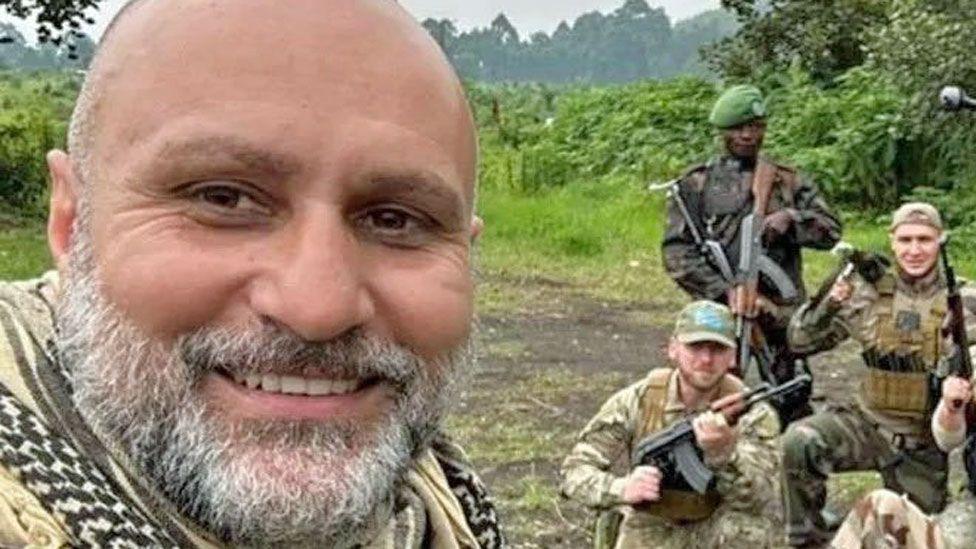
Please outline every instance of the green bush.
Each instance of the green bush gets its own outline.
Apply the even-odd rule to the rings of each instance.
[[[23,218],[43,218],[46,206],[47,173],[44,159],[46,152],[53,148],[64,147],[66,127],[78,88],[77,80],[69,73],[45,73],[29,74],[0,72],[0,195],[2,199],[1,214]]]

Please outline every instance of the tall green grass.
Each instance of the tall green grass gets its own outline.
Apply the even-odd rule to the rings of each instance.
[[[26,228],[19,228],[0,231],[0,279],[20,279],[34,277],[51,268],[52,264],[43,230],[39,225]]]

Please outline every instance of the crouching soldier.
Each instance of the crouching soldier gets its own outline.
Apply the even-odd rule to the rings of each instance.
[[[562,467],[563,494],[596,509],[616,509],[623,515],[616,540],[599,539],[609,548],[772,548],[783,535],[779,497],[780,460],[777,439],[780,424],[772,407],[761,402],[742,414],[734,426],[728,423],[724,414],[711,411],[729,404],[741,406],[742,382],[728,371],[734,365],[736,348],[733,319],[727,306],[700,300],[685,307],[679,315],[667,352],[673,367],[653,369],[646,378],[614,394],[584,429]],[[691,416],[695,446],[715,477],[704,494],[676,487],[664,472],[653,466],[637,466],[629,461],[639,441]],[[623,455],[629,470],[623,475],[613,474],[612,469]]]
[[[942,333],[947,314],[947,286],[938,264],[943,224],[937,209],[926,203],[909,203],[895,211],[889,233],[896,264],[876,280],[865,280],[855,272],[850,280],[837,279],[826,300],[802,306],[791,322],[789,338],[795,352],[808,353],[832,348],[849,336],[861,344],[866,371],[861,384],[855,394],[856,406],[832,404],[825,411],[791,425],[783,437],[785,483],[784,488],[788,538],[793,546],[818,545],[830,537],[821,511],[826,500],[826,481],[829,473],[856,470],[879,470],[886,488],[905,495],[927,513],[939,512],[946,505],[947,456],[937,445],[930,428],[938,368],[954,348]]]

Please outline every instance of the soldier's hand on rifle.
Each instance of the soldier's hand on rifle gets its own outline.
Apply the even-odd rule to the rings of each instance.
[[[958,376],[950,375],[943,380],[942,385],[942,396],[943,406],[951,413],[959,413],[963,410],[965,403],[969,402],[973,397],[973,389],[971,383],[967,380]]]
[[[765,216],[763,223],[763,232],[764,238],[767,242],[775,240],[788,232],[795,221],[795,211],[787,208],[777,211]]]
[[[758,292],[750,288],[746,285],[737,285],[728,290],[728,301],[729,307],[734,315],[742,315],[748,318],[753,318],[758,315],[759,311],[758,302],[760,297]]]
[[[741,314],[748,318],[754,318],[760,314],[765,313],[775,316],[777,308],[774,303],[757,291],[750,291],[748,287],[743,285],[739,285],[729,289],[727,297],[730,309],[734,315]]]
[[[653,466],[643,465],[635,468],[627,477],[622,498],[625,504],[634,505],[641,503],[657,501],[660,497],[660,492],[662,475],[659,469]]]
[[[729,423],[723,413],[709,411],[700,415],[693,420],[692,424],[696,439],[696,443],[703,451],[706,463],[710,465],[720,465],[726,463],[733,453],[737,439],[737,434],[734,428]]]
[[[839,278],[832,286],[828,295],[830,300],[836,303],[842,303],[847,301],[851,296],[853,292],[853,287],[851,283],[846,280]]]

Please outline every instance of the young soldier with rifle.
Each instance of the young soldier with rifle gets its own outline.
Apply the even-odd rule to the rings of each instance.
[[[826,500],[826,481],[828,473],[855,470],[879,470],[886,487],[906,495],[927,513],[939,512],[946,504],[947,457],[933,439],[931,424],[941,380],[951,368],[967,378],[965,343],[961,309],[952,269],[939,270],[940,243],[944,242],[944,226],[938,211],[927,203],[908,203],[895,211],[889,233],[896,264],[872,281],[857,271],[849,279],[837,278],[825,299],[803,305],[791,321],[789,340],[794,352],[806,354],[828,350],[849,337],[861,344],[866,371],[852,406],[832,403],[825,411],[791,425],[783,437],[785,482],[784,489],[790,544],[800,546],[822,543],[830,536],[820,512]],[[946,325],[954,326],[955,342],[947,338]]]
[[[729,370],[735,366],[736,348],[734,320],[728,307],[709,301],[696,301],[680,312],[667,353],[674,367],[653,369],[646,378],[614,394],[579,435],[577,443],[562,465],[563,494],[596,509],[619,511],[623,521],[615,523],[602,517],[596,543],[600,548],[767,548],[781,543],[782,521],[779,497],[780,459],[777,441],[780,427],[775,411],[761,400],[793,392],[809,379],[800,379],[785,387],[764,386],[750,392]],[[614,467],[622,457],[628,470],[615,472]]]
[[[751,86],[735,86],[726,91],[715,104],[709,120],[721,133],[725,154],[691,170],[670,187],[668,207],[668,223],[663,244],[664,266],[676,283],[693,297],[728,304],[738,318],[741,354],[749,347],[755,351],[738,359],[738,370],[743,376],[752,358],[756,360],[764,380],[782,383],[794,377],[798,361],[786,344],[786,328],[792,312],[805,299],[800,248],[830,249],[840,238],[841,224],[810,181],[790,168],[759,155],[764,140],[766,108],[759,90]],[[806,395],[778,407],[784,424],[810,413]]]
[[[941,382],[941,398],[932,418],[932,435],[939,448],[947,454],[965,444],[963,460],[968,480],[966,488],[938,515],[927,515],[907,498],[887,489],[875,490],[855,504],[854,511],[849,515],[831,543],[831,548],[842,549],[885,548],[914,549],[967,549],[976,545],[976,412],[972,378],[973,370],[970,352],[955,352],[949,360],[950,375]],[[971,349],[964,319],[976,304],[976,289],[959,289],[947,252],[947,239],[943,239],[941,255],[948,293],[949,324],[948,329],[956,350]]]

